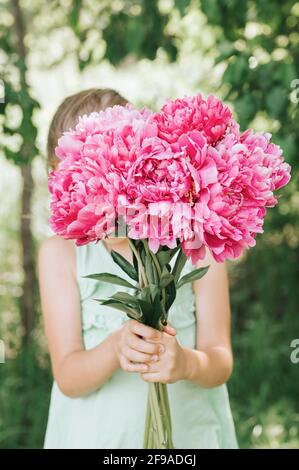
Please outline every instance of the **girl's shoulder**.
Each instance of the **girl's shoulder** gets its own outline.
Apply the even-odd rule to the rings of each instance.
[[[75,243],[71,240],[67,240],[57,235],[52,236],[47,238],[42,241],[39,247],[39,254],[38,258],[39,262],[39,265],[57,264],[72,267],[70,268],[75,268],[76,255],[75,254]]]
[[[66,254],[66,253],[70,254],[75,252],[75,245],[73,241],[74,240],[67,240],[57,235],[53,235],[43,240],[40,245],[39,251],[41,252],[45,252],[53,254],[62,252]]]

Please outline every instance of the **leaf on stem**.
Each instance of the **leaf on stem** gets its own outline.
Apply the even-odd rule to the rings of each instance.
[[[136,273],[135,267],[129,262],[120,254],[113,250],[112,249],[111,254],[111,255],[115,263],[119,265],[122,270],[132,279],[138,282],[138,270]]]
[[[136,290],[136,286],[133,285],[124,279],[119,276],[108,273],[97,273],[99,274],[95,274],[84,276],[82,277],[86,278],[104,282],[131,288]]]
[[[166,264],[168,264],[171,258],[172,250],[168,249],[168,250],[159,251],[156,255],[157,258],[161,267],[161,268]]]
[[[207,266],[205,267],[196,269],[182,277],[178,282],[177,285],[177,289],[178,289],[184,285],[184,284],[195,281],[203,277],[207,272],[209,268],[209,266]]]
[[[133,305],[134,306],[138,306],[139,304],[138,299],[134,296],[126,292],[118,292],[114,294],[111,298],[116,300],[117,301]]]
[[[159,286],[162,289],[168,286],[174,279],[173,275],[169,272],[166,265],[164,265],[161,275]]]
[[[168,311],[174,302],[176,297],[176,288],[174,280],[166,287],[166,311]]]
[[[155,283],[155,278],[153,269],[155,269],[152,264],[152,260],[150,256],[146,256],[145,261],[145,270],[147,278],[150,284],[151,283]]]
[[[187,258],[185,254],[182,250],[180,250],[176,259],[174,267],[172,271],[172,273],[176,283],[177,283],[180,277],[182,271],[184,267],[187,260]]]
[[[141,315],[138,311],[132,308],[131,307],[131,306],[113,299],[104,300],[102,299],[93,299],[98,302],[102,305],[110,307],[123,312],[127,314],[130,318],[133,318],[140,322]]]

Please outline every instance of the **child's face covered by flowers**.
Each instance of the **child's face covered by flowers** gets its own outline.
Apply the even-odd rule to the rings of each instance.
[[[65,238],[75,239],[79,246],[109,236],[108,244],[120,244],[120,239],[113,237],[115,229],[115,219],[121,216],[128,228],[128,237],[132,239],[148,239],[150,248],[155,254],[161,246],[176,247],[179,240],[186,255],[192,259],[193,264],[204,257],[207,247],[218,262],[238,257],[245,248],[254,246],[256,234],[261,233],[267,207],[273,207],[277,202],[274,192],[290,180],[290,166],[283,161],[282,150],[270,141],[270,134],[254,134],[249,129],[241,135],[229,109],[213,96],[204,101],[201,95],[176,100],[165,105],[159,113],[152,113],[146,109],[139,111],[128,105],[124,107],[116,106],[103,112],[81,117],[75,129],[67,132],[60,138],[56,152],[61,161],[57,170],[52,173],[49,184],[52,214],[50,222],[55,232]],[[197,238],[194,245],[194,233]]]

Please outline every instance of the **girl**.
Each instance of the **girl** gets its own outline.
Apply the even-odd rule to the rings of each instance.
[[[110,252],[112,248],[132,263],[130,248],[126,238],[108,238],[96,244],[76,247],[73,241],[67,241],[57,236],[53,236],[42,243],[39,256],[39,275],[42,307],[50,352],[54,379],[45,444],[45,448],[96,448],[101,449],[142,448],[146,409],[148,382],[160,382],[169,384],[168,389],[173,429],[173,438],[176,448],[236,448],[237,444],[225,383],[231,374],[233,362],[230,340],[230,313],[227,275],[225,265],[216,263],[209,254],[197,267],[211,265],[208,273],[200,280],[182,287],[169,313],[169,323],[162,333],[128,318],[124,313],[99,305],[94,299],[108,297],[116,291],[115,287],[83,277],[94,272],[107,272],[125,275],[113,261]],[[127,102],[113,90],[101,90],[91,89],[69,97],[59,107],[50,126],[48,145],[49,164],[54,168],[57,163],[54,150],[58,139],[63,132],[76,124],[77,116]],[[195,268],[188,261],[183,274]]]

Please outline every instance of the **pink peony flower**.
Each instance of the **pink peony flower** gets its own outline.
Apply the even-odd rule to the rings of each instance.
[[[217,261],[223,261],[228,258],[238,257],[245,248],[255,246],[255,235],[263,232],[263,223],[267,207],[271,207],[278,202],[272,192],[288,182],[290,178],[290,166],[282,161],[281,149],[275,145],[269,143],[270,135],[257,134],[247,131],[237,140],[234,134],[228,135],[214,147],[209,147],[209,155],[214,161],[218,170],[218,183],[213,189],[213,194],[208,190],[203,191],[201,202],[206,196],[205,207],[207,208],[203,216],[203,223],[204,243],[210,250]]]
[[[125,199],[122,203],[125,208],[137,204],[139,210],[131,216],[126,215],[125,219],[130,229],[128,236],[132,238],[148,238],[151,249],[156,252],[160,246],[167,246],[171,248],[177,244],[177,240],[184,241],[193,237],[192,228],[192,221],[193,215],[192,206],[201,200],[201,195],[204,188],[210,188],[218,182],[216,163],[207,155],[208,144],[198,131],[192,131],[189,137],[181,137],[178,144],[179,152],[174,152],[170,144],[156,137],[144,140],[144,145],[136,155],[136,162],[128,173],[127,184],[125,188]],[[202,244],[198,245],[193,240],[193,249],[200,249]],[[202,248],[201,254],[205,253]]]
[[[205,187],[212,183],[217,181],[217,169],[214,162],[203,153],[200,146],[203,142],[198,145],[196,141],[192,142],[189,138],[188,143],[182,142],[178,152],[174,152],[169,144],[157,137],[150,139],[145,139],[144,144],[136,155],[136,160],[128,173],[126,184],[126,194],[131,201],[144,202],[172,201],[174,203],[179,201],[184,202],[191,202],[193,196],[196,198],[201,187]],[[194,158],[190,158],[190,149],[193,144]]]
[[[107,215],[115,212],[118,196],[126,183],[126,176],[132,164],[136,158],[135,154],[144,139],[150,138],[157,134],[156,124],[152,122],[151,113],[146,109],[139,111],[135,110],[130,104],[126,106],[115,106],[104,111],[79,118],[76,128],[67,132],[59,139],[56,154],[61,160],[57,169],[52,172],[49,179],[49,190],[51,194],[51,212],[50,225],[56,233],[66,238],[75,238],[78,245],[102,238]],[[107,234],[111,233],[113,229],[111,222],[107,225]]]
[[[190,97],[179,98],[172,101],[167,101],[160,111],[155,117],[159,130],[159,136],[175,146],[179,137],[185,134],[189,134],[193,130],[200,131],[209,144],[214,144],[225,135],[226,132],[233,131],[238,134],[238,124],[233,120],[231,110],[214,96],[210,94],[205,101],[201,94]]]

